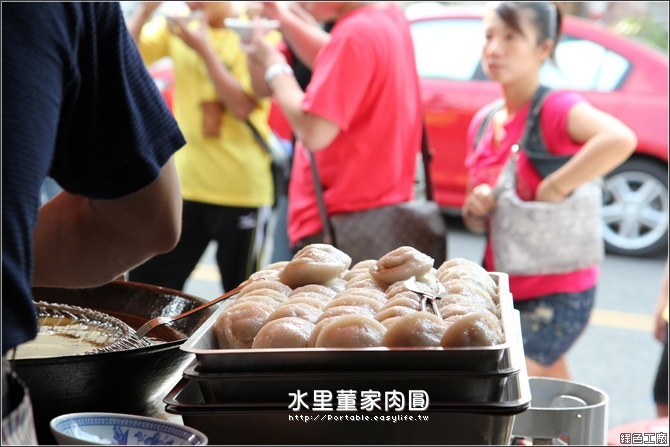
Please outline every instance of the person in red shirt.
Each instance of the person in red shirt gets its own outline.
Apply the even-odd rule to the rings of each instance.
[[[319,22],[335,21],[330,33],[288,14],[280,17],[282,33],[303,62],[313,69],[311,81],[305,92],[301,90],[285,57],[279,50],[263,41],[261,31],[257,30],[252,41],[244,46],[253,67],[265,76],[253,76],[257,92],[273,96],[290,123],[297,140],[289,188],[288,235],[294,250],[318,239],[323,230],[318,210],[308,151],[313,151],[324,191],[325,204],[329,214],[357,211],[409,201],[415,196],[413,189],[417,156],[420,149],[423,117],[413,44],[408,23],[401,9],[393,3],[359,2],[304,2],[304,7]],[[274,3],[265,6],[277,8]]]

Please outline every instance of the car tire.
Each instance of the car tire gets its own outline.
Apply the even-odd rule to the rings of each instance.
[[[614,170],[605,177],[603,193],[603,235],[606,251],[613,254],[642,257],[652,255],[668,248],[668,216],[669,210],[667,165],[663,165],[659,162],[649,158],[633,157]]]

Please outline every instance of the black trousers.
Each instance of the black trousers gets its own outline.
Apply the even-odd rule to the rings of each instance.
[[[185,283],[211,241],[216,241],[218,245],[216,259],[221,274],[222,286],[225,291],[235,288],[255,270],[256,259],[253,253],[253,246],[258,224],[258,209],[254,208],[220,206],[184,200],[181,237],[176,247],[170,252],[156,256],[145,263],[130,271],[128,277],[129,281],[150,284],[182,291]]]

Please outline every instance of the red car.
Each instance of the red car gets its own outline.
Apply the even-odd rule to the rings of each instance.
[[[637,134],[638,146],[634,155],[606,178],[603,213],[603,232],[607,250],[612,253],[643,256],[667,249],[669,204],[668,195],[668,57],[630,39],[618,35],[594,23],[571,16],[565,16],[563,36],[556,52],[557,66],[546,65],[542,74],[542,83],[553,88],[565,87],[581,92],[591,103],[625,122]],[[431,168],[437,201],[446,213],[457,215],[464,200],[467,178],[464,162],[466,151],[466,132],[471,119],[477,110],[500,95],[500,87],[486,78],[480,63],[480,58],[484,35],[481,9],[441,6],[422,13],[407,10],[414,40],[429,139],[435,155]],[[172,74],[169,66],[159,64],[151,70],[167,101],[171,101]],[[281,137],[287,138],[291,135],[288,125],[279,108],[274,107],[271,114],[271,125]]]

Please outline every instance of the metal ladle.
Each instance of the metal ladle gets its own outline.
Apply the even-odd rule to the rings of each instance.
[[[435,283],[437,290],[437,295],[431,290],[426,290],[428,286],[427,284],[417,283],[415,275],[404,282],[404,286],[409,290],[417,294],[421,297],[420,299],[421,311],[425,312],[429,312],[429,306],[432,311],[438,318],[443,319],[437,305],[436,300],[441,299],[443,295],[447,292],[446,287],[440,281],[436,281]]]

